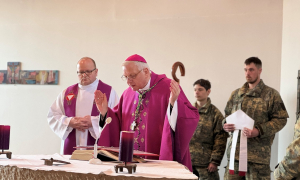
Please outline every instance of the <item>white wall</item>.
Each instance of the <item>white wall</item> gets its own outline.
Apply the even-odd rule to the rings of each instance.
[[[113,86],[119,95],[128,86],[119,78],[122,74],[120,65],[124,59],[133,54],[137,53],[145,57],[153,71],[157,73],[165,73],[171,78],[170,71],[174,62],[179,61],[183,62],[186,68],[186,76],[181,79],[181,84],[190,101],[194,101],[192,83],[199,78],[209,79],[212,83],[212,90],[211,97],[212,101],[222,112],[232,91],[242,86],[245,81],[243,69],[243,61],[250,56],[257,56],[263,60],[263,69],[262,78],[266,84],[279,90],[280,84],[280,78],[282,19],[282,1],[261,0],[191,0],[187,1],[177,0],[163,0],[159,1],[147,0],[100,0],[62,0],[37,1],[31,0],[0,0],[0,69],[5,69],[8,61],[21,61],[23,70],[60,70],[60,84],[56,86],[28,85],[0,85],[0,124],[11,124],[11,151],[16,154],[51,154],[59,151],[60,145],[60,140],[49,128],[46,119],[47,112],[57,95],[66,87],[77,82],[76,71],[76,63],[82,56],[89,56],[95,59],[100,69],[98,77]],[[277,161],[277,140],[274,140],[275,147],[272,151],[272,168]],[[225,163],[228,158],[224,157],[222,167]],[[221,176],[223,171],[221,167]]]
[[[296,120],[297,94],[297,82],[298,70],[300,70],[300,33],[300,10],[300,1],[296,0],[284,0],[283,3],[283,21],[282,44],[282,51],[281,74],[281,79],[280,92],[285,103],[288,112],[290,117],[287,124],[284,129],[280,132],[279,136],[278,153],[278,159],[280,162],[283,158],[287,147],[291,142],[293,138],[294,127]]]

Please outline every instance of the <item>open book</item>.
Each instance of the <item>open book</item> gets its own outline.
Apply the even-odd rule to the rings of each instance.
[[[98,152],[97,150],[98,155],[97,156],[100,160],[105,161],[118,161],[119,151],[119,147],[110,147],[98,146]],[[88,150],[75,150],[72,155],[71,158],[71,159],[82,160],[90,160],[93,156],[93,146],[79,146],[73,148],[84,148]],[[145,152],[141,151],[134,150],[133,153],[133,162],[137,162],[142,163],[146,162],[141,156],[156,156],[158,157],[159,155],[152,153]]]
[[[159,155],[157,154],[141,151],[135,150],[133,150],[133,155],[140,156],[152,156],[159,157]],[[102,146],[98,146],[98,148],[96,149],[101,150],[105,150],[111,152],[115,152],[119,153],[119,147],[110,147]],[[94,148],[94,146],[77,146],[73,148],[77,149],[84,148],[88,150],[93,150]]]

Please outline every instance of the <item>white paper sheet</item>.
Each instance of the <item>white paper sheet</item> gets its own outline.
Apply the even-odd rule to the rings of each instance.
[[[235,124],[235,129],[243,130],[244,127],[248,127],[247,128],[252,130],[254,125],[254,120],[251,118],[245,113],[241,110],[238,110],[226,118],[227,125],[228,124]]]

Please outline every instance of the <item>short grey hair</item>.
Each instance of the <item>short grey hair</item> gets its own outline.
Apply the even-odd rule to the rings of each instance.
[[[147,68],[150,72],[150,68],[148,64],[143,62],[135,61],[124,61],[126,62],[122,63],[122,66],[124,66],[130,63],[134,63],[137,67],[140,72],[141,70]]]

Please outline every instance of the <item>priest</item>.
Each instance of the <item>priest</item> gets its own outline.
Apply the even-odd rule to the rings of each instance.
[[[112,117],[112,123],[107,126],[103,131],[99,141],[99,145],[110,146],[119,146],[119,141],[120,131],[135,131],[134,142],[134,149],[159,154],[159,160],[173,160],[183,164],[192,170],[189,148],[189,142],[197,126],[199,115],[197,109],[192,106],[186,97],[178,83],[173,80],[167,78],[166,75],[158,75],[151,71],[146,61],[142,56],[136,54],[127,58],[122,65],[123,71],[122,79],[127,82],[129,87],[124,91],[117,106],[112,109],[107,106],[107,97],[105,93],[99,90],[95,91],[95,99],[97,107],[100,112],[100,126],[104,126],[104,120],[107,117]]]
[[[97,79],[98,70],[95,62],[92,58],[84,57],[79,60],[77,64],[77,73],[79,82],[62,91],[50,108],[47,119],[51,129],[62,139],[61,154],[72,154],[75,146],[81,146],[94,145],[95,143],[96,136],[94,128],[99,128],[99,112],[94,102],[94,93],[97,89],[105,92],[108,99],[108,106],[112,108],[117,104],[119,99],[114,89],[110,86]]]

